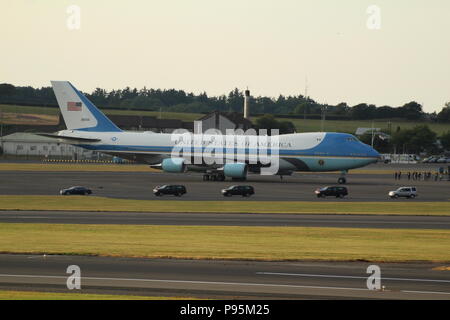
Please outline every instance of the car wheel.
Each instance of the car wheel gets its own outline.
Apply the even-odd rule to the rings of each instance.
[[[396,193],[393,197],[396,199],[399,197]]]
[[[415,195],[410,195],[410,198],[415,198]]]

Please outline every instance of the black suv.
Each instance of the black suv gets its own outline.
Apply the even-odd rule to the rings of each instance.
[[[187,193],[185,186],[181,185],[164,185],[162,186],[158,186],[153,189],[153,193],[157,196],[161,196],[165,194],[169,195],[182,196],[182,195]]]
[[[92,194],[92,191],[89,189],[85,187],[79,186],[76,186],[60,190],[60,194],[63,195],[81,195]]]
[[[254,194],[254,188],[251,186],[231,186],[227,188],[222,190],[222,193],[224,196],[241,195],[244,197],[246,197]]]
[[[343,198],[343,197],[348,195],[348,192],[346,187],[338,186],[329,186],[315,190],[315,194],[320,198],[320,197],[333,196]]]

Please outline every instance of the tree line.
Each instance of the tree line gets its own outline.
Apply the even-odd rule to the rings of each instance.
[[[377,134],[373,137],[371,132],[359,137],[362,142],[370,145],[373,139],[373,145],[376,150],[381,153],[395,153],[399,154],[403,153],[410,154],[418,154],[422,153],[431,154],[439,154],[446,150],[450,152],[450,129],[439,136],[426,125],[419,125],[409,129],[401,129],[399,128],[389,136],[389,139]]]
[[[264,96],[252,97],[251,106],[251,114],[260,114],[287,115],[294,117],[311,119],[320,117],[324,110],[328,119],[356,120],[396,118],[410,120],[426,120],[442,122],[450,122],[450,102],[447,103],[439,113],[426,113],[420,104],[414,101],[409,102],[401,106],[376,106],[372,104],[362,103],[350,107],[345,101],[336,105],[322,104],[317,102],[311,98],[300,95],[288,96],[280,95],[276,98]],[[244,92],[236,88],[226,95],[214,96],[208,96],[206,92],[196,94],[174,89],[150,89],[145,87],[141,89],[126,87],[127,88],[108,91],[97,87],[92,93],[84,93],[92,102],[101,108],[118,109],[136,109],[152,111],[161,111],[200,113],[206,113],[216,110],[227,112],[242,112],[244,100]],[[51,87],[34,88],[29,86],[22,87],[4,83],[0,85],[0,103],[30,105],[57,106],[57,102]]]

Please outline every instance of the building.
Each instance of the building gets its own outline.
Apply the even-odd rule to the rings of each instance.
[[[95,152],[74,146],[65,144],[57,143],[54,139],[40,136],[30,133],[21,133],[17,132],[6,136],[0,137],[0,146],[4,155],[9,156],[26,157],[24,158],[32,157],[36,157],[50,159],[71,159],[75,160],[92,159],[99,159],[101,155]],[[104,158],[103,154],[101,157]]]
[[[249,119],[244,118],[242,114],[235,112],[230,113],[226,113],[218,111],[214,111],[204,116],[197,121],[201,121],[201,125],[202,133],[209,129],[215,129],[219,130],[222,134],[226,134],[226,129],[233,129],[231,130],[241,129],[245,131],[253,127],[252,123]]]
[[[359,129],[358,127],[355,133],[356,136],[361,136],[367,134],[373,135],[381,139],[382,140],[389,140],[391,136],[379,130],[382,130],[379,128],[364,128],[360,127]]]

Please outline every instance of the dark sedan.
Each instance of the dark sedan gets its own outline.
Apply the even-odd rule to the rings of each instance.
[[[343,198],[343,197],[348,195],[348,192],[346,187],[338,186],[329,186],[315,190],[315,194],[319,197],[333,196]]]
[[[182,196],[182,195],[187,193],[185,186],[181,185],[164,185],[162,186],[158,186],[153,189],[153,193],[157,196],[167,195]]]
[[[254,194],[254,188],[251,186],[231,186],[227,188],[222,190],[222,194],[225,196],[240,195],[244,197],[247,197]]]
[[[92,191],[89,189],[85,187],[79,186],[76,186],[60,190],[60,194],[63,195],[87,195],[92,194]]]

